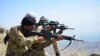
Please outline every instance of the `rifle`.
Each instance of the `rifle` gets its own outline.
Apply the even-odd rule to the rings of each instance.
[[[58,26],[57,29],[66,30],[67,29],[74,30],[74,28],[68,28],[70,27],[63,25],[65,24],[60,24],[59,28]]]
[[[84,42],[84,40],[75,39],[75,35],[71,37],[72,36],[68,36],[62,35],[63,39],[66,40],[70,40],[79,41]]]
[[[59,24],[59,22],[58,21],[50,21],[51,22],[45,23],[45,20],[44,21],[39,21],[43,23],[41,25],[43,25],[44,27],[46,27],[46,25],[55,26],[53,27],[53,34],[51,35],[51,37],[49,36],[50,34],[47,34],[47,33],[45,35],[48,35],[47,37],[51,38],[51,37],[55,37],[56,38],[57,36],[56,34],[62,34],[63,30],[70,29],[70,30],[74,30],[74,28],[68,28],[68,26],[66,26],[64,24]],[[55,52],[56,56],[60,56],[59,50],[58,49],[57,43],[56,40],[53,40],[53,47],[54,47]],[[62,35],[63,39],[65,39],[65,40],[69,40],[70,42],[69,45],[67,47],[71,44],[71,40],[74,40],[74,41],[81,41],[81,40],[78,40],[73,37],[70,36],[64,36],[64,35]],[[60,31],[59,32],[56,32],[57,29],[60,29]],[[45,25],[45,24],[47,24]],[[45,24],[44,23],[45,23]],[[45,26],[44,25],[45,25]],[[83,41],[83,40],[82,41]]]
[[[42,36],[48,39],[53,38],[57,38],[57,34],[53,34],[47,30],[42,30],[39,34],[39,32],[32,31],[34,32],[27,30],[20,29],[22,30],[20,30],[24,35],[25,37],[37,35]],[[68,36],[62,35],[63,39],[66,40],[73,40],[80,41],[82,40],[78,40],[70,36]]]

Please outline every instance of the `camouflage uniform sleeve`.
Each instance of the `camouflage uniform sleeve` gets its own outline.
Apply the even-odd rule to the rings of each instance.
[[[33,44],[36,43],[37,37],[37,36],[24,37],[22,33],[18,30],[16,29],[18,28],[11,28],[10,30],[10,34],[11,38],[10,39],[15,43],[21,46],[25,46],[29,47]]]

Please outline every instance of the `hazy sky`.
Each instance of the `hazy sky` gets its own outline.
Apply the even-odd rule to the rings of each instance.
[[[16,25],[19,25],[22,19],[25,15],[26,13],[31,11],[32,12],[36,14],[37,19],[38,21],[41,16],[45,16],[50,20],[55,20],[60,22],[61,23],[65,23],[63,24],[70,26],[68,27],[72,27],[76,29],[73,31],[74,30],[69,30],[64,32],[64,35],[71,35],[75,34],[76,36],[76,38],[82,39],[88,41],[100,41],[100,14],[100,0],[0,0],[0,25],[1,25],[5,28],[9,28]]]

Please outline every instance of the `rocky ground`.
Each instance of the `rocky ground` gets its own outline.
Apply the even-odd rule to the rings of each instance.
[[[6,46],[3,41],[2,34],[0,32],[0,56],[5,56],[7,44]]]
[[[84,42],[75,41],[73,42],[72,43],[69,47],[64,50],[60,52],[61,56],[100,56],[100,42],[88,42],[86,41]],[[54,51],[52,47],[51,45],[50,47],[46,48],[46,52],[47,50],[50,55],[51,56],[55,56],[53,51]],[[59,45],[59,48],[60,50],[64,48],[65,46],[65,42],[61,48]]]

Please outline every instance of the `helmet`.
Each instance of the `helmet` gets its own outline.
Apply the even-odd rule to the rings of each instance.
[[[48,23],[48,19],[43,16],[41,17],[40,18],[39,25],[49,24]]]
[[[35,15],[31,13],[27,13],[26,15],[22,20],[21,24],[24,25],[34,25],[36,23],[36,19]]]

